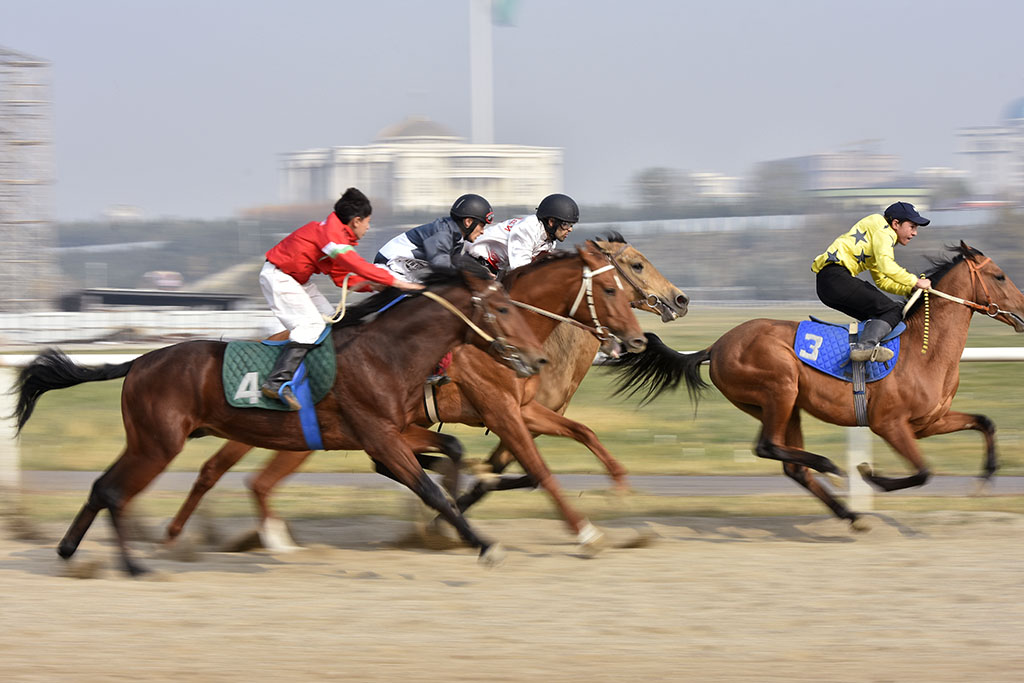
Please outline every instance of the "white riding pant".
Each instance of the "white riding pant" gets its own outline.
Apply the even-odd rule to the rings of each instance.
[[[304,284],[300,284],[292,277],[269,262],[265,262],[259,276],[261,289],[273,313],[289,332],[289,340],[297,343],[310,344],[315,343],[326,326],[323,315],[332,315],[335,309],[322,294],[311,280]]]

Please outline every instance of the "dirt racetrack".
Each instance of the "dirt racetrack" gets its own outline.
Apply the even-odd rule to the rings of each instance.
[[[608,681],[627,680],[740,681],[1024,681],[1024,516],[1010,513],[878,513],[871,532],[853,537],[844,524],[823,518],[662,518],[648,523],[630,519],[605,526],[613,546],[592,560],[581,557],[558,522],[532,519],[476,522],[481,531],[502,541],[509,554],[500,569],[483,569],[468,548],[429,549],[409,541],[412,524],[379,517],[293,523],[295,538],[312,547],[294,554],[202,552],[192,563],[161,559],[147,543],[135,546],[156,576],[150,580],[130,580],[114,570],[106,517],[100,517],[75,559],[80,568],[98,560],[108,565],[95,581],[69,578],[53,550],[64,526],[44,525],[41,540],[0,540],[0,676],[5,681],[201,680]],[[658,534],[646,547],[629,547],[639,527]],[[229,534],[243,531],[240,520],[218,520]]]

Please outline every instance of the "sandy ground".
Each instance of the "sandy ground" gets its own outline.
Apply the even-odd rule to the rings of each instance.
[[[294,554],[200,552],[191,563],[162,558],[149,543],[136,543],[139,554],[156,573],[151,580],[131,580],[115,571],[106,518],[100,517],[71,566],[107,565],[94,580],[71,579],[53,550],[64,526],[44,525],[39,540],[15,540],[9,531],[0,542],[0,676],[4,681],[241,680],[619,681],[623,679],[709,681],[1024,681],[1024,516],[1008,513],[877,514],[873,531],[853,537],[842,523],[822,518],[668,518],[605,523],[613,546],[593,559],[582,558],[558,522],[543,520],[479,521],[478,529],[505,544],[508,560],[498,569],[482,569],[469,548],[430,549],[412,540],[410,523],[378,518],[295,522],[292,533],[310,548]],[[658,536],[644,547],[629,547],[640,528]],[[218,520],[226,536],[243,532],[242,521]]]

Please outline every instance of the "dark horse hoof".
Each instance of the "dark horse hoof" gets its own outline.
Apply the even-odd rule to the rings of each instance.
[[[63,542],[58,546],[57,551],[58,555],[63,559],[68,560],[76,551],[78,547],[70,543]]]

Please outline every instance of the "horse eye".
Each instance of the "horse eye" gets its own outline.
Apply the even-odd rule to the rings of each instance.
[[[632,269],[636,272],[642,272],[643,268],[643,264],[641,263],[636,263],[632,264]]]
[[[606,295],[610,296],[614,295],[616,291],[615,288],[610,287],[606,287],[604,291]]]
[[[509,313],[509,308],[506,306],[501,306],[496,309],[497,310],[499,314],[506,315]]]
[[[1000,274],[1000,275],[995,276],[995,279],[998,281],[1005,281],[1005,275]]]

